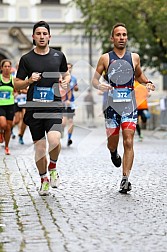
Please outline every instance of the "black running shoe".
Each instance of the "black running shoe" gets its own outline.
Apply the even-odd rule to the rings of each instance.
[[[129,181],[128,183],[128,191],[131,191],[132,189],[131,183]]]
[[[121,165],[121,158],[119,154],[115,155],[117,156],[111,156],[111,159],[113,163],[116,167],[120,167]]]
[[[72,140],[70,138],[67,143],[67,146],[70,146],[72,144]]]
[[[120,186],[120,188],[119,192],[123,194],[127,194],[127,192],[132,190],[132,187],[130,181],[129,183],[127,179],[122,179]]]
[[[15,140],[16,136],[12,131],[11,136],[13,140],[14,138]]]

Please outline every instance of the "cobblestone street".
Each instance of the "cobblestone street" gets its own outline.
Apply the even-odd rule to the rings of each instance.
[[[122,174],[120,168],[115,168],[111,162],[109,153],[106,146],[105,129],[101,126],[96,128],[91,128],[76,127],[74,131],[73,140],[73,144],[70,148],[66,146],[66,134],[62,140],[62,148],[57,167],[61,178],[61,186],[57,189],[52,189],[50,196],[43,197],[39,196],[38,191],[40,184],[40,180],[34,162],[34,149],[29,131],[26,131],[25,140],[25,145],[19,145],[18,138],[10,141],[11,156],[5,156],[2,145],[0,148],[0,252],[114,252],[167,252],[167,134],[164,132],[159,132],[157,137],[152,136],[151,132],[144,131],[144,141],[139,143],[136,135],[134,144],[135,156],[132,173],[129,180],[132,184],[132,190],[128,195],[123,195],[118,192]],[[123,152],[122,141],[121,137],[118,150],[121,156]]]

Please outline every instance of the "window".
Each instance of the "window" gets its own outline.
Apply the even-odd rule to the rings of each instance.
[[[9,58],[1,53],[0,54],[0,63],[1,61],[2,60],[7,58]]]
[[[54,4],[52,3],[59,4],[60,4],[60,0],[41,0],[41,3],[50,4]]]
[[[167,75],[163,75],[163,90],[167,90]]]

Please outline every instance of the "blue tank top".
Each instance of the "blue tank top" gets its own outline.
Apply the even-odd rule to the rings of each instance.
[[[122,58],[119,58],[114,51],[110,51],[109,54],[109,65],[107,71],[106,78],[113,87],[117,85],[116,84],[108,80],[108,71],[110,64],[114,61],[119,59],[120,61],[121,59],[127,61],[132,67],[133,71],[133,75],[131,79],[126,83],[122,85],[122,87],[126,87],[133,88],[134,84],[134,69],[132,61],[131,53],[128,51],[127,50]]]

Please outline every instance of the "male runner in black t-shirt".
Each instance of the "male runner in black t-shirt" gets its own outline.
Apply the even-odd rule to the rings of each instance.
[[[70,75],[68,71],[66,58],[62,52],[53,49],[49,47],[49,42],[51,37],[49,25],[44,21],[40,21],[34,25],[32,38],[33,38],[34,49],[21,57],[15,81],[15,87],[17,91],[28,87],[26,110],[24,121],[29,127],[35,146],[35,160],[41,179],[41,187],[39,193],[41,195],[49,195],[49,184],[53,188],[58,187],[60,182],[58,173],[56,169],[56,162],[57,162],[61,146],[60,144],[62,117],[62,109],[61,98],[59,90],[59,83],[63,89],[67,90],[70,79]],[[46,135],[48,140],[50,161],[49,165],[47,165],[46,150]],[[50,184],[48,179],[47,168],[50,175]]]

